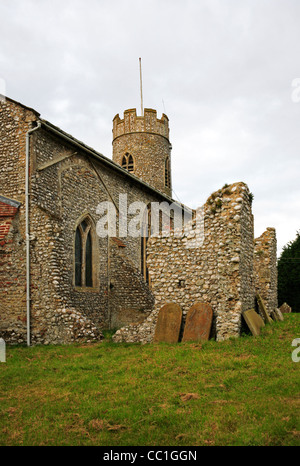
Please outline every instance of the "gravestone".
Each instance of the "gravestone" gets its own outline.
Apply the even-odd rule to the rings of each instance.
[[[258,336],[260,334],[261,328],[265,326],[265,324],[263,320],[259,314],[253,309],[245,311],[242,314],[251,332],[254,336]]]
[[[272,323],[273,321],[271,317],[270,316],[267,311],[264,303],[260,295],[260,294],[257,293],[256,297],[257,299],[259,310],[261,314],[263,317],[265,323]]]
[[[280,321],[284,321],[284,319],[283,315],[280,310],[281,309],[275,308],[275,312],[278,317]]]
[[[280,306],[279,310],[282,312],[280,313],[290,313],[292,312],[292,308],[286,303],[284,303]]]
[[[279,321],[279,319],[275,312],[275,310],[274,310],[272,311],[271,312],[271,316],[274,322],[275,321]]]
[[[189,341],[204,341],[209,339],[211,328],[212,323],[213,313],[212,309],[210,305],[205,303],[195,303],[189,310],[187,314],[186,319],[182,341],[184,342]]]
[[[284,319],[283,320],[283,315],[281,313],[279,309],[274,309],[271,313],[271,315],[273,319],[273,320],[278,321],[283,321]]]
[[[5,341],[1,338],[0,339],[0,362],[6,362],[6,345]]]
[[[174,303],[168,303],[163,306],[158,313],[158,317],[156,325],[154,338],[154,342],[158,342],[177,343],[179,339],[182,317],[182,311],[179,305]]]

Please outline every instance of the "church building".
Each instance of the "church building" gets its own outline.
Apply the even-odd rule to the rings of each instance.
[[[82,338],[100,338],[102,328],[118,328],[131,322],[141,322],[153,310],[154,298],[148,285],[145,244],[147,237],[118,236],[120,199],[126,199],[128,206],[137,201],[146,205],[152,202],[173,202],[171,198],[171,145],[169,139],[169,123],[166,114],[159,119],[155,110],[145,108],[143,116],[137,116],[135,109],[125,111],[123,120],[117,114],[113,121],[113,161],[107,158],[50,123],[42,119],[36,111],[6,97],[0,107],[0,255],[1,266],[0,271],[1,307],[0,334],[7,342],[58,343],[73,341]],[[96,209],[106,201],[115,206],[117,221],[116,236],[107,235],[102,237],[97,234],[97,223],[100,218]],[[129,212],[127,222],[131,222]]]
[[[120,329],[123,341],[129,334],[129,341],[151,341],[158,309],[167,300],[182,305],[184,313],[195,300],[208,302],[213,306],[215,337],[221,339],[240,333],[242,311],[255,306],[255,293],[259,289],[271,311],[277,304],[276,249],[275,230],[269,229],[257,244],[263,252],[256,255],[251,208],[251,194],[244,182],[224,187],[209,198],[204,208],[205,234],[198,248],[185,248],[190,236],[195,235],[196,213],[172,199],[171,145],[169,137],[169,119],[164,113],[160,119],[154,109],[144,109],[143,116],[138,116],[135,109],[124,110],[124,117],[114,116],[112,136],[113,155],[111,160],[42,118],[38,112],[5,96],[0,103],[0,335],[7,343],[50,344],[102,340],[102,329]],[[174,223],[169,230],[171,237],[151,238],[150,205],[174,205],[190,220],[190,234],[175,235]],[[145,206],[140,223],[143,234],[135,234],[137,211]],[[138,337],[132,340],[132,332]],[[131,227],[133,234],[127,234]]]

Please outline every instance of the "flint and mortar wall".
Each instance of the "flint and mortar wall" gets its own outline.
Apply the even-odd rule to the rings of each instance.
[[[276,232],[274,228],[267,228],[265,232],[260,237],[255,239],[254,244],[254,268],[255,288],[258,294],[259,293],[265,304],[267,310],[269,314],[278,307],[277,286],[277,247]]]
[[[253,272],[253,217],[251,211],[251,202],[248,187],[243,183],[235,183],[212,194],[203,208],[204,218],[204,235],[203,244],[199,246],[195,242],[196,235],[201,235],[201,223],[197,218],[188,224],[184,234],[180,236],[174,231],[169,237],[151,237],[148,243],[148,266],[151,279],[152,291],[155,298],[155,309],[142,325],[132,325],[119,330],[114,337],[114,341],[140,341],[144,343],[152,341],[159,309],[168,302],[173,302],[179,304],[183,311],[184,317],[191,306],[197,302],[205,302],[211,304],[214,314],[214,318],[212,335],[218,340],[240,335],[241,323],[241,312],[254,307],[255,303],[255,296]]]
[[[95,244],[96,256],[96,287],[92,290],[76,290],[74,284],[74,240],[76,223],[87,213],[96,226],[100,216],[95,212],[99,203],[105,201],[114,202],[118,212],[120,194],[127,195],[128,206],[135,201],[147,203],[154,201],[159,203],[164,199],[152,190],[145,187],[129,177],[88,156],[85,151],[44,129],[40,129],[31,135],[30,168],[30,217],[31,309],[31,343],[68,343],[73,341],[101,339],[101,328],[119,327],[131,321],[142,321],[153,308],[154,298],[140,273],[141,265],[141,238],[123,237],[124,247],[120,248],[110,239],[97,236]],[[38,117],[36,113],[8,99],[1,107],[1,195],[20,201],[21,205],[1,251],[1,312],[0,331],[4,336],[7,343],[26,342],[26,313],[25,220],[25,147],[26,133]],[[133,219],[134,215],[128,215],[128,223]]]
[[[154,297],[141,274],[139,268],[135,265],[127,254],[128,247],[124,242],[117,239],[110,238],[110,255],[109,259],[110,263],[109,271],[110,275],[110,284],[109,303],[108,305],[110,317],[110,327],[114,329],[122,327],[133,322],[142,323],[151,312],[154,306]]]
[[[6,342],[19,343],[26,341],[26,273],[25,258],[26,254],[25,243],[25,174],[26,152],[26,132],[33,128],[38,117],[38,113],[7,98],[1,98],[0,103],[0,195],[21,203],[17,213],[12,214],[10,227],[5,233],[0,245],[0,304],[1,308],[0,323],[0,335]]]
[[[119,194],[127,194],[128,205],[137,200],[146,204],[150,201],[159,200],[159,196],[154,196],[142,190],[131,181],[95,160],[90,163],[84,152],[61,142],[50,133],[42,130],[35,137],[35,172],[32,182],[33,201],[31,211],[31,227],[36,237],[36,243],[32,249],[32,254],[36,251],[32,264],[33,284],[39,276],[39,286],[33,290],[32,303],[32,313],[33,325],[36,330],[36,342],[49,341],[58,343],[70,338],[70,330],[65,333],[56,323],[61,320],[62,310],[66,310],[68,318],[74,316],[74,310],[90,322],[93,329],[92,336],[97,338],[95,329],[101,329],[111,327],[117,328],[134,320],[143,320],[153,308],[153,297],[142,277],[140,271],[141,251],[140,238],[122,237],[122,248],[110,238],[96,236],[97,262],[96,266],[97,286],[92,290],[87,289],[79,290],[74,287],[74,238],[76,222],[87,213],[96,226],[101,216],[96,213],[98,204],[102,202],[113,202],[118,215],[119,205]],[[132,218],[128,214],[128,224]],[[48,164],[53,159],[53,165]]]
[[[24,240],[20,233],[20,215],[17,208],[11,210],[11,216],[3,218],[0,217],[0,224],[6,227],[0,232],[0,331],[0,335],[6,342],[21,343],[26,339],[26,312],[25,314],[26,304],[24,262]],[[3,224],[1,220],[4,220]]]

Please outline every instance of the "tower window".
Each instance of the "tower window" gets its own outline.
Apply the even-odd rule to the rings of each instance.
[[[94,270],[93,263],[93,225],[91,220],[87,217],[77,226],[75,234],[74,256],[75,262],[75,272],[74,281],[76,287],[81,287],[92,288],[94,285],[95,279],[93,271]]]
[[[131,154],[127,153],[123,156],[122,160],[122,164],[121,162],[122,167],[129,171],[130,172],[134,172],[134,160]]]
[[[170,160],[168,155],[165,160],[165,187],[166,187],[170,188],[171,186],[170,169]]]

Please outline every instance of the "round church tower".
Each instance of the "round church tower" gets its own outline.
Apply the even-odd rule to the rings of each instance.
[[[150,109],[144,109],[144,116],[137,116],[136,109],[129,109],[124,111],[124,119],[120,119],[119,114],[116,115],[113,120],[113,161],[129,171],[149,184],[153,187],[171,197],[172,192],[171,177],[171,145],[169,139],[169,121],[167,116],[163,114],[161,119],[158,119],[156,110]]]

